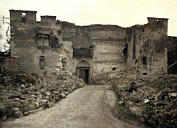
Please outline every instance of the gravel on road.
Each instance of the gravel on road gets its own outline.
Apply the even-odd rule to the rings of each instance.
[[[2,128],[141,128],[133,124],[130,124],[114,117],[112,112],[111,111],[113,108],[116,101],[116,97],[112,91],[108,89],[108,86],[94,86],[90,85],[76,90],[70,94],[64,99],[55,104],[52,108],[46,109],[38,112],[34,114],[11,121],[3,122],[2,124]]]

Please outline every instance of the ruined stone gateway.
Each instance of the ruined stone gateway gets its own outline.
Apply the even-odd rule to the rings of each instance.
[[[136,25],[128,28],[124,28],[116,25],[98,25],[80,26],[67,22],[56,20],[56,16],[41,16],[41,21],[36,21],[36,11],[10,10],[11,43],[12,48],[11,55],[16,56],[19,70],[28,73],[40,73],[45,72],[49,75],[56,70],[57,61],[60,58],[64,69],[84,79],[85,83],[101,83],[101,79],[107,79],[112,72],[118,72],[121,70],[128,70],[133,67],[136,67],[143,75],[158,75],[168,73],[168,49],[171,45],[167,47],[167,43],[175,42],[176,37],[171,38],[167,36],[168,23],[168,19],[148,17],[148,23],[144,25]],[[172,46],[170,55],[174,55],[175,51]],[[174,61],[173,60],[169,62],[173,64]]]

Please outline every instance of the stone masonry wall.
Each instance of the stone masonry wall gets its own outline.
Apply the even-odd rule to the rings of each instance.
[[[168,45],[167,43],[168,51],[168,73],[176,74],[177,72],[177,60],[176,62],[177,58],[177,37],[168,37]]]
[[[129,35],[128,42],[128,63],[127,63],[130,67],[132,63],[135,67],[138,67],[142,74],[147,74],[156,75],[160,74],[167,73],[167,19],[151,18],[149,18],[149,20],[148,24],[144,25],[133,26],[133,27],[127,30],[127,34]]]
[[[37,73],[42,71],[43,69],[40,68],[40,59],[41,55],[44,58],[45,68],[50,71],[55,70],[56,63],[57,59],[59,56],[61,41],[61,26],[57,24],[55,24],[55,18],[57,17],[52,17],[53,19],[51,20],[51,16],[45,16],[41,17],[41,22],[36,22],[36,13],[37,12],[33,11],[32,11],[10,10],[10,18],[11,32],[12,52],[12,56],[17,56],[18,60],[19,69],[24,72],[31,73]],[[25,21],[22,21],[23,13],[25,13]],[[48,44],[40,44],[42,42]],[[54,20],[52,24],[49,24],[53,21],[52,20]],[[56,45],[56,47],[52,46]]]
[[[129,28],[123,28],[116,25],[100,25],[78,26],[72,23],[56,20],[56,16],[41,16],[41,21],[37,22],[36,19],[36,12],[34,11],[10,10],[12,53],[13,56],[17,56],[18,60],[19,70],[26,72],[41,72],[43,68],[41,69],[41,65],[40,59],[45,60],[45,64],[42,63],[46,70],[52,72],[53,68],[51,67],[55,67],[57,58],[61,55],[66,62],[65,66],[68,71],[76,75],[76,69],[79,62],[83,60],[89,63],[90,76],[89,77],[92,82],[97,82],[108,77],[109,73],[114,72],[118,72],[125,69],[129,70],[130,67],[134,66],[140,70],[141,74],[154,75],[162,74],[167,73],[167,19],[160,18],[156,18],[148,17],[148,23],[144,25],[136,25]]]

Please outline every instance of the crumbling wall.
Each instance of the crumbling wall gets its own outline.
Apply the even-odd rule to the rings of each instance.
[[[56,23],[56,17],[54,16],[41,16],[41,21],[39,22],[36,21],[36,11],[30,11],[14,10],[10,10],[10,18],[11,32],[12,52],[12,56],[17,56],[18,60],[19,69],[24,72],[31,73],[37,73],[41,72],[45,69],[51,72],[55,70],[56,63],[59,56],[59,54],[62,50],[61,51],[62,43],[62,36],[61,25]]]
[[[125,58],[123,54],[123,50],[125,46],[124,42],[122,41],[97,41],[93,42],[95,43],[93,55],[93,68],[94,72],[93,77],[97,82],[102,82],[99,80],[107,79],[109,74],[116,71],[117,72],[126,68],[126,63],[124,58]]]
[[[90,82],[100,81],[97,79],[102,79],[103,77],[107,78],[107,74],[112,71],[116,71],[114,70],[119,69],[125,68],[125,57],[123,51],[125,47],[125,43],[124,43],[126,35],[125,30],[125,29],[115,25],[99,25],[81,26],[77,26],[73,24],[66,22],[60,22],[62,26],[63,34],[63,45],[65,49],[67,49],[68,52],[72,58],[70,62],[72,65],[72,70],[71,68],[72,73],[76,74],[76,70],[77,66],[78,63],[83,60],[87,61],[90,65]],[[101,69],[104,68],[105,70]]]
[[[41,16],[41,21],[36,23],[36,12],[34,11],[10,10],[11,24],[11,34],[12,36],[11,41],[13,45],[12,55],[18,57],[18,62],[20,69],[25,72],[40,72],[44,70],[52,72],[55,68],[57,59],[61,54],[63,57],[63,61],[66,70],[74,74],[76,74],[77,65],[80,61],[84,60],[88,62],[90,66],[89,71],[89,75],[90,81],[99,83],[101,79],[107,79],[112,72],[118,72],[121,70],[129,70],[129,68],[135,67],[139,69],[141,74],[157,75],[167,73],[167,26],[168,22],[167,19],[160,18],[156,18],[148,17],[148,23],[144,25],[136,25],[129,28],[123,28],[116,25],[100,25],[78,26],[72,23],[56,20],[56,16]]]
[[[125,47],[125,43],[126,33],[125,29],[115,25],[110,26],[108,25],[91,25],[89,26],[77,26],[76,25],[75,30],[72,34],[73,34],[73,41],[72,39],[73,45],[73,56],[74,62],[73,60],[73,65],[76,65],[72,68],[76,68],[79,61],[84,60],[88,61],[90,65],[90,82],[96,83],[100,83],[103,78],[107,78],[109,73],[113,71],[118,71],[121,69],[125,68],[125,58],[124,53],[123,51]],[[73,69],[74,72],[76,72],[76,69]]]
[[[90,49],[91,45],[91,40],[90,36],[89,27],[87,26],[88,27],[84,26],[76,26],[76,30],[73,38],[73,48],[78,49],[83,48]]]
[[[136,67],[138,67],[142,74],[146,74],[157,75],[165,73],[167,73],[167,19],[152,18],[148,18],[148,24],[144,25],[138,25],[134,26],[127,30],[128,38],[127,37],[128,45],[128,60],[127,65],[130,65],[127,67],[131,67],[132,65]]]
[[[168,41],[167,45],[168,49],[168,73],[177,74],[177,37],[168,37]]]
[[[62,52],[65,56],[67,59],[67,65],[66,69],[70,72],[74,74],[75,72],[75,67],[73,65],[73,40],[76,30],[76,26],[73,24],[68,22],[62,21],[57,21],[60,25],[61,23],[62,37],[62,41],[63,49],[62,47],[63,52]]]
[[[152,33],[151,39],[153,40],[153,45],[154,45],[153,49],[153,53],[151,74],[159,75],[165,73],[166,75],[167,71],[167,39],[168,19],[152,18],[148,18],[149,21],[148,26],[149,24],[148,28],[150,29],[149,34]],[[153,20],[152,22],[150,21]],[[149,27],[152,26],[154,27]]]

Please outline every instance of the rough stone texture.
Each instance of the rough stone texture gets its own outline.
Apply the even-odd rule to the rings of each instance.
[[[176,62],[177,58],[177,37],[170,37],[172,36],[168,37],[168,46],[167,44],[168,50],[168,73],[171,73],[176,74],[177,72],[177,60]]]
[[[12,56],[16,56],[18,59],[18,63],[20,71],[23,71],[27,73],[37,73],[41,71],[39,64],[40,59],[40,55],[45,57],[45,65],[48,71],[50,71],[55,70],[56,62],[57,61],[60,50],[61,34],[61,25],[57,24],[55,20],[56,17],[46,16],[42,16],[41,18],[41,22],[36,22],[36,12],[34,11],[28,11],[10,10],[10,18],[11,34],[12,52]],[[22,22],[22,16],[24,12],[26,15],[26,22]],[[57,43],[56,44],[56,47],[53,47],[52,43]],[[55,42],[55,39],[59,41]],[[40,44],[43,43],[45,44]]]
[[[80,79],[66,72],[62,71],[61,72],[55,75],[55,80],[53,77],[52,79],[48,77],[39,76],[35,74],[25,74],[16,72],[16,73],[9,74],[5,74],[0,76],[0,118],[1,120],[5,120],[8,118],[14,117],[19,118],[30,114],[42,109],[48,108],[52,106],[57,102],[63,98],[64,98],[70,93],[76,89],[85,86],[85,83]]]
[[[2,74],[6,72],[13,71],[13,72],[18,71],[18,67],[17,63],[16,58],[12,57],[8,57],[0,56],[0,74]]]
[[[130,71],[126,74],[122,73],[115,75],[117,76],[108,81],[113,85],[112,87],[116,94],[118,99],[118,104],[122,105],[125,107],[140,120],[145,123],[152,127],[159,128],[176,128],[177,124],[177,107],[176,109],[177,101],[177,76],[175,75],[167,75],[169,76],[164,75],[160,76],[157,78],[150,77],[137,75],[137,72],[133,71]]]
[[[155,75],[164,74],[162,73],[167,73],[167,26],[168,22],[167,19],[162,19],[148,17],[148,24],[141,26],[140,25],[136,26],[133,27],[132,30],[128,30],[128,34],[131,35],[130,41],[130,43],[128,43],[128,59],[127,59],[129,67],[133,64],[140,69],[140,70],[142,74],[145,73]]]
[[[125,122],[120,119],[115,118],[112,113],[110,109],[110,102],[115,101],[116,99],[114,94],[112,91],[108,90],[106,86],[86,86],[86,87],[79,89],[68,95],[68,97],[62,100],[54,106],[53,107],[25,117],[23,118],[17,119],[13,121],[10,121],[2,123],[2,128],[35,128],[143,128],[143,125],[140,125],[140,123],[133,122],[129,121],[130,122]]]
[[[18,63],[20,71],[29,72],[43,72],[39,65],[40,61],[40,56],[43,56],[45,59],[45,66],[46,72],[49,72],[49,75],[54,69],[58,57],[61,53],[66,61],[66,69],[70,72],[74,74],[79,74],[78,71],[82,72],[78,64],[85,60],[89,64],[89,68],[87,67],[82,71],[89,70],[84,73],[88,78],[89,83],[102,83],[101,79],[107,79],[109,74],[113,72],[122,70],[127,69],[128,71],[130,67],[134,66],[140,70],[141,74],[156,75],[167,73],[167,33],[168,19],[160,18],[156,18],[148,17],[148,23],[144,25],[136,25],[129,28],[124,28],[114,25],[100,25],[78,26],[74,24],[67,22],[56,20],[56,16],[41,16],[41,21],[36,21],[36,11],[10,10],[11,41],[13,45],[12,50],[12,56],[18,56]],[[26,13],[26,22],[23,21],[23,13]],[[54,49],[53,45],[57,45]]]

